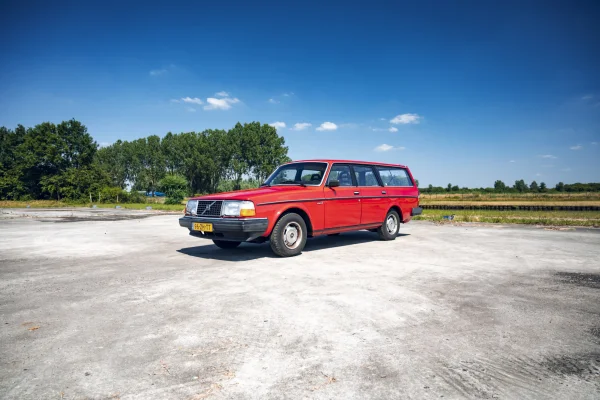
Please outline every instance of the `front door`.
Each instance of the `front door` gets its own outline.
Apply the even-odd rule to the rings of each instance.
[[[332,180],[339,180],[340,186],[332,188],[326,185],[324,188],[325,218],[325,229],[331,229],[355,226],[360,224],[361,216],[361,202],[350,167],[344,164],[334,164],[328,176],[327,185]]]

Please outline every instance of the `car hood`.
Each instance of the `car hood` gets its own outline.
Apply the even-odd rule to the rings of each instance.
[[[293,185],[280,186],[262,187],[254,189],[241,190],[229,192],[226,192],[191,198],[195,200],[250,200],[255,202],[258,200],[264,200],[270,198],[279,198],[283,197],[288,198],[305,193],[307,189],[319,189],[316,187],[305,187]]]

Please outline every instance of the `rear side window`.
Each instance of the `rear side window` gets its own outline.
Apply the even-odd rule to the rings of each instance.
[[[377,167],[379,174],[384,186],[408,186],[412,187],[413,185],[412,181],[406,170],[401,168],[385,167]]]
[[[352,175],[349,165],[344,165],[334,164],[331,169],[328,179],[328,183],[333,180],[338,180],[341,186],[354,186],[352,179]]]
[[[352,169],[353,168],[358,186],[379,186],[379,183],[372,167],[368,166],[353,165]]]

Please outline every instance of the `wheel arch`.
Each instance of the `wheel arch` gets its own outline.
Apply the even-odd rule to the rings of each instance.
[[[292,206],[282,211],[275,221],[274,225],[284,216],[291,213],[296,213],[302,217],[306,225],[308,232],[308,236],[313,236],[313,229],[312,222],[309,215],[307,211],[301,208],[296,206]]]
[[[392,210],[396,211],[398,213],[400,221],[398,222],[402,223],[404,220],[401,208],[398,205],[394,204],[396,205],[392,205],[387,212],[386,215]]]

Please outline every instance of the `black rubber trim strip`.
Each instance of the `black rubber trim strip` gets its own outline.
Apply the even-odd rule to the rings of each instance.
[[[293,203],[304,202],[327,201],[343,200],[352,199],[359,199],[382,198],[418,198],[418,196],[402,195],[398,195],[396,196],[357,196],[347,197],[325,198],[308,199],[288,200],[276,201],[272,202],[268,202],[256,204],[256,206],[270,205],[274,204]]]
[[[420,207],[414,207],[416,208],[412,208],[411,212],[411,216],[421,215],[423,209]]]
[[[313,232],[313,235],[325,234],[328,232],[344,230],[358,230],[378,227],[382,225],[381,223],[368,223],[370,224],[365,224],[346,226],[340,227],[330,228],[319,230]]]

